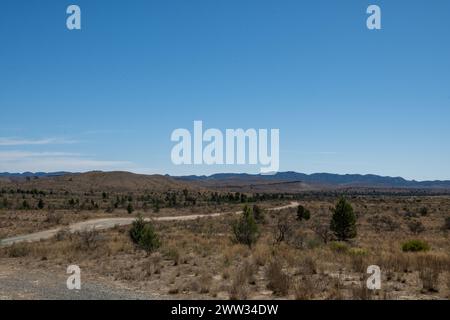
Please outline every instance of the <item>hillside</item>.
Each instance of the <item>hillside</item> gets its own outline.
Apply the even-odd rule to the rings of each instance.
[[[73,192],[102,191],[119,191],[123,192],[130,191],[143,191],[148,190],[156,192],[164,192],[170,190],[192,189],[191,184],[183,181],[178,181],[168,176],[156,175],[143,175],[126,172],[89,172],[87,173],[80,173],[46,176],[44,175],[25,178],[21,177],[20,179],[10,177],[7,181],[0,180],[0,187],[46,190],[65,190]]]

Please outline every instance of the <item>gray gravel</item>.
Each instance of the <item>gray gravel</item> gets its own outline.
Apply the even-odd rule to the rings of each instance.
[[[149,300],[162,299],[160,297],[142,293],[136,292],[132,290],[90,279],[84,279],[81,274],[81,290],[71,290],[67,289],[66,282],[68,275],[58,275],[54,272],[49,272],[38,270],[32,270],[28,271],[23,269],[12,268],[0,265],[0,300],[20,299],[29,300],[29,299],[36,300]]]

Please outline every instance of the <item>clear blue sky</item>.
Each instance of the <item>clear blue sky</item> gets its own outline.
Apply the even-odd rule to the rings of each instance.
[[[310,0],[226,0],[115,1],[97,0],[1,0],[0,8],[0,171],[113,170],[117,169],[148,173],[205,174],[216,172],[258,172],[257,167],[173,166],[170,159],[172,131],[177,128],[192,128],[194,120],[202,120],[206,128],[280,128],[280,171],[293,170],[302,172],[369,173],[419,179],[450,179],[450,1]],[[66,30],[66,7],[71,4],[80,5],[82,12],[82,31]],[[370,3],[382,8],[382,31],[369,31],[366,27],[366,9]]]

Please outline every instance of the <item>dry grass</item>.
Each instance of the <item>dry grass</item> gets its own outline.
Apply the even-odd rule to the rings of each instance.
[[[295,210],[282,212],[291,222],[295,232],[279,244],[274,245],[272,234],[277,221],[277,212],[269,212],[266,216],[266,223],[260,226],[262,235],[253,249],[230,242],[230,222],[234,217],[230,216],[192,221],[157,223],[156,230],[161,237],[162,246],[159,251],[147,257],[145,253],[135,247],[128,237],[128,227],[120,227],[100,232],[94,231],[72,234],[65,228],[51,240],[27,244],[17,244],[8,248],[0,248],[1,259],[12,263],[51,270],[53,266],[75,262],[92,275],[104,277],[142,290],[178,298],[207,299],[211,298],[250,299],[256,298],[319,299],[400,299],[450,298],[450,244],[447,231],[442,230],[442,223],[450,208],[450,197],[437,197],[409,198],[387,197],[356,197],[350,200],[358,214],[358,237],[348,242],[321,241],[316,231],[317,226],[327,226],[330,218],[329,208],[335,199],[316,199],[304,201],[304,205],[311,211],[311,221],[295,224]],[[431,250],[425,253],[407,253],[401,251],[401,244],[413,237],[408,225],[412,218],[405,218],[405,212],[417,212],[415,219],[419,219],[425,229],[418,237],[430,244]],[[383,292],[370,292],[365,288],[366,268],[372,264],[381,266]],[[8,219],[0,218],[1,224],[8,230],[17,224],[30,228],[33,223],[32,213],[26,213],[23,217],[13,214]],[[48,225],[46,212],[39,212],[36,224],[38,229]],[[69,213],[60,223],[70,221],[76,213]],[[427,215],[420,216],[420,207],[428,207]]]
[[[288,274],[283,270],[281,262],[277,260],[272,260],[267,267],[266,272],[266,277],[268,282],[267,287],[268,289],[272,290],[275,295],[284,296],[288,294],[290,287],[291,280]]]

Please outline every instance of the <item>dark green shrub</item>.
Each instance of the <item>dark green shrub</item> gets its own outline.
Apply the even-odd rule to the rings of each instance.
[[[134,243],[138,244],[140,240],[145,224],[145,222],[141,215],[139,215],[134,222],[133,221],[132,227],[129,232],[130,237]]]
[[[257,205],[254,205],[253,208],[253,213],[255,220],[259,223],[263,223],[265,220],[265,214],[263,209]]]
[[[423,216],[426,216],[428,213],[428,208],[424,207],[423,206],[420,210],[420,214]]]
[[[158,236],[154,229],[153,225],[149,222],[145,222],[143,218],[139,215],[133,223],[131,228],[129,232],[130,237],[134,243],[138,245],[142,249],[150,253],[154,251],[159,248],[161,244]]]
[[[233,240],[238,243],[244,244],[250,247],[256,242],[259,236],[258,227],[255,220],[252,209],[245,205],[241,218],[237,221],[232,224],[233,237],[234,236]]]
[[[304,220],[309,220],[310,218],[310,211],[301,205],[299,205],[297,209],[297,220],[301,221]]]
[[[134,210],[134,208],[132,204],[130,202],[127,207],[127,211],[130,215]]]
[[[429,244],[427,242],[420,240],[418,240],[414,239],[416,240],[411,240],[406,242],[402,244],[402,251],[407,252],[415,252],[428,251],[430,248]]]
[[[159,248],[161,244],[159,238],[159,237],[155,231],[152,224],[150,223],[146,223],[143,229],[138,243],[140,247],[148,253],[150,253],[154,251]]]
[[[344,241],[348,239],[355,238],[357,234],[356,227],[356,217],[353,210],[351,204],[347,202],[345,198],[341,197],[335,207],[331,209],[333,213],[332,219],[330,224],[330,228],[334,233],[338,240]]]

